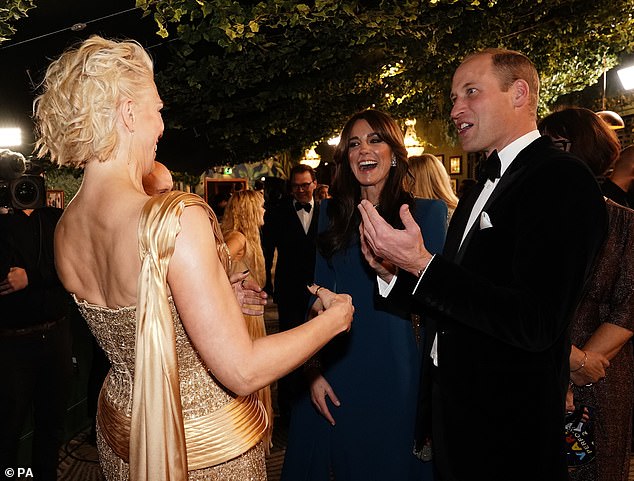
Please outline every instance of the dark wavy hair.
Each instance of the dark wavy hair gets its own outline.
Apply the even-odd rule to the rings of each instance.
[[[592,171],[596,177],[605,175],[613,166],[620,154],[620,143],[617,136],[599,116],[590,110],[577,107],[568,107],[553,113],[544,118],[537,124],[541,133],[555,138],[559,137],[567,139],[571,142],[570,152],[582,160]]]
[[[400,205],[407,204],[414,209],[414,198],[405,188],[405,184],[413,185],[413,180],[409,171],[408,156],[404,143],[403,134],[397,123],[387,114],[377,110],[370,109],[356,113],[347,121],[342,130],[339,143],[334,151],[335,172],[330,191],[333,197],[329,199],[327,211],[329,219],[328,228],[318,236],[317,244],[320,253],[326,258],[331,258],[334,253],[347,247],[357,235],[361,217],[357,207],[361,200],[361,188],[349,165],[349,143],[352,128],[357,120],[365,120],[381,139],[389,145],[396,159],[396,166],[391,168],[379,198],[378,211],[384,219],[394,227],[403,228],[399,213]]]

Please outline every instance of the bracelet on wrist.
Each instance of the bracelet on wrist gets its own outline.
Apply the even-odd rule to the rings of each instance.
[[[582,351],[584,354],[583,360],[581,362],[578,368],[574,369],[575,370],[570,370],[570,372],[574,372],[578,371],[584,367],[587,361],[587,352],[583,351]]]

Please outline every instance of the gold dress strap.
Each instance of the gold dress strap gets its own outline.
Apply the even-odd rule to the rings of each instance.
[[[149,480],[187,480],[188,460],[186,436],[181,404],[175,334],[168,298],[167,273],[170,260],[174,250],[175,239],[180,230],[180,218],[185,206],[198,205],[206,209],[211,219],[218,245],[219,255],[226,271],[228,264],[227,251],[215,216],[207,204],[198,196],[181,192],[172,192],[150,198],[143,209],[138,230],[139,245],[142,264],[138,282],[138,295],[136,317],[135,369],[132,411],[130,422],[129,447],[130,478],[136,481]],[[227,429],[212,433],[222,438]],[[244,424],[246,418],[238,416],[237,420]],[[254,445],[259,441],[251,439],[247,444]]]

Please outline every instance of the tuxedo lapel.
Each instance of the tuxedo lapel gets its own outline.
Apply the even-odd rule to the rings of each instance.
[[[534,149],[540,149],[548,143],[549,139],[545,137],[540,137],[522,150],[509,166],[505,173],[501,178],[482,209],[485,212],[501,197],[510,186],[512,186],[516,179],[520,177],[528,165],[528,161],[534,153]],[[474,234],[479,228],[480,224],[479,219],[476,219],[466,236],[463,242],[459,246],[457,251],[452,259],[459,265],[463,257],[465,250]],[[477,198],[472,200],[465,218],[469,218],[474,204]],[[459,231],[459,236],[463,236],[464,228]],[[482,187],[477,194],[479,196]],[[466,226],[467,219],[464,223]]]
[[[307,235],[315,236],[318,227],[319,215],[320,204],[318,202],[314,202],[313,211],[311,221]]]
[[[291,228],[303,234],[305,234],[303,226],[296,209],[295,208],[295,204],[292,197],[287,204],[288,217],[293,220],[290,221],[292,226]]]
[[[456,209],[453,215],[449,226],[443,251],[443,255],[449,259],[453,260],[459,248],[461,240],[473,207],[481,192],[484,186],[484,182],[478,182],[468,193],[466,197],[460,200]]]

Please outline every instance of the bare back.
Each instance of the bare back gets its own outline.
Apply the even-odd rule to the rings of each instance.
[[[81,190],[65,211],[58,225],[55,235],[55,254],[58,273],[66,289],[81,299],[97,305],[113,308],[134,305],[137,298],[137,283],[141,265],[139,254],[137,231],[141,210],[150,197],[132,189],[86,189]]]

